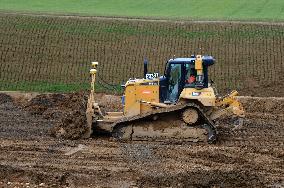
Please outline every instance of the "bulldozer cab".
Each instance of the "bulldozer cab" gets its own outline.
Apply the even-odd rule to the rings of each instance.
[[[197,69],[196,64],[196,57],[188,58],[178,58],[169,60],[166,65],[165,69],[165,73],[164,80],[161,80],[161,87],[160,91],[161,97],[161,101],[163,102],[167,101],[171,103],[174,103],[178,101],[180,95],[184,88],[193,88],[202,89],[208,87],[208,66],[213,65],[214,61],[213,57],[209,56],[203,56],[201,62],[201,68]]]

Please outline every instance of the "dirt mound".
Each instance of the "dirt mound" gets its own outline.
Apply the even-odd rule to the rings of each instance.
[[[30,111],[32,114],[43,115],[48,109],[53,108],[60,105],[66,100],[66,97],[64,95],[60,94],[51,94],[53,95],[41,94],[43,95],[39,95],[29,101],[27,105],[24,106],[26,110]]]
[[[83,101],[81,106],[77,109],[65,115],[60,122],[53,127],[50,131],[51,135],[57,137],[57,138],[74,139],[87,138],[90,133],[90,131],[87,125],[86,118],[86,105],[84,101]]]
[[[58,94],[42,94],[35,97],[30,100],[24,107],[28,111],[33,114],[42,115],[47,119],[52,118],[61,118],[62,114],[60,113],[68,113],[71,111],[76,111],[83,101],[83,103],[87,101],[88,93],[84,92],[76,92],[78,93]],[[100,94],[96,94],[95,101],[98,102],[100,107],[103,112],[112,111],[122,111],[122,106],[120,96],[108,95]]]
[[[241,103],[242,103],[244,107],[246,112],[256,112],[263,113],[280,114],[284,114],[284,98],[267,98],[249,97],[240,97],[239,99]]]
[[[29,103],[23,107],[27,110],[32,114],[41,115],[47,119],[54,119],[59,120],[55,124],[50,130],[50,135],[67,139],[78,139],[85,135],[87,131],[86,120],[86,116],[85,114],[86,110],[87,98],[87,94],[83,92],[78,93],[60,94],[42,94],[35,97],[28,102]]]
[[[31,111],[35,113],[39,113],[43,114],[47,118],[56,118],[60,121],[51,128],[50,132],[52,136],[64,138],[69,139],[77,139],[81,137],[86,134],[87,129],[86,118],[86,113],[87,97],[85,93],[81,92],[82,93],[74,93],[62,95],[55,94],[39,96],[34,101],[33,99],[28,107]]]
[[[41,115],[47,119],[56,119],[60,123],[56,123],[50,131],[51,135],[57,137],[68,139],[77,139],[85,137],[89,135],[90,131],[86,123],[86,113],[87,98],[88,96],[86,92],[77,92],[79,93],[59,94],[42,94],[35,97],[30,100],[24,107],[27,110],[32,114]],[[119,96],[105,95],[101,94],[97,94],[95,98],[96,102],[98,102],[103,112],[110,111],[121,111],[122,109],[121,101]]]
[[[29,111],[33,114],[43,115],[47,118],[52,117],[52,116],[54,112],[65,111],[69,111],[73,109],[76,109],[78,105],[78,102],[84,99],[85,95],[86,94],[82,92],[83,93],[58,94],[42,94],[37,96],[29,101],[24,107],[25,109]]]
[[[0,104],[6,103],[9,102],[13,102],[13,101],[12,97],[4,93],[0,93]]]

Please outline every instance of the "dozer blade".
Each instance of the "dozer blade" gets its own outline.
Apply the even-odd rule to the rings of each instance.
[[[90,137],[92,133],[92,129],[93,115],[93,109],[87,109],[86,114],[86,127],[87,131],[85,133],[82,137],[83,138],[88,138]]]
[[[89,138],[91,136],[92,132],[92,125],[94,112],[93,103],[94,103],[93,94],[91,93],[88,98],[87,104],[86,115],[86,125],[85,125],[87,130],[86,131],[82,137],[83,138]]]
[[[220,109],[215,111],[210,115],[210,119],[213,120],[217,119],[223,116],[236,116],[240,118],[244,118],[245,117],[245,113],[244,109],[242,105],[236,98],[236,95],[239,93],[236,91],[232,91],[230,95],[220,98],[216,103],[216,107],[219,107]]]

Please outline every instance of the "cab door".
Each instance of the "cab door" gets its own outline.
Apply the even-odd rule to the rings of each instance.
[[[183,69],[183,64],[177,63],[173,63],[169,65],[168,74],[168,90],[167,101],[173,102],[177,102],[177,101],[179,98],[179,96],[183,87],[184,82],[185,81],[181,78],[185,76],[184,75],[182,71]]]

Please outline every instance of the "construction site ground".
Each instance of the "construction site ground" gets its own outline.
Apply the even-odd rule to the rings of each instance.
[[[83,94],[61,94],[39,95],[13,93],[8,95],[3,92],[0,96],[0,187],[276,187],[284,187],[284,98],[258,98],[244,97],[240,98],[247,112],[243,127],[234,130],[230,123],[230,119],[224,119],[218,123],[218,140],[216,144],[192,143],[146,142],[147,141],[119,142],[106,135],[97,135],[90,139],[70,140],[55,138],[50,135],[50,129],[80,101]],[[96,99],[105,111],[121,111],[120,97],[98,94]]]

